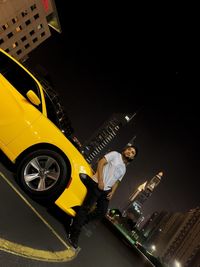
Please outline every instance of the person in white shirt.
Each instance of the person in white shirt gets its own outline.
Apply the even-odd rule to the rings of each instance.
[[[129,146],[124,149],[122,153],[115,151],[110,152],[103,157],[97,164],[97,170],[93,177],[87,177],[85,180],[85,184],[87,188],[87,194],[82,205],[77,212],[69,231],[69,242],[74,248],[78,248],[78,241],[81,230],[83,225],[91,220],[96,219],[102,219],[105,215],[108,209],[109,201],[112,197],[124,175],[126,171],[126,165],[133,160],[137,153],[137,148],[133,146]],[[96,202],[96,207],[91,213],[90,211]]]

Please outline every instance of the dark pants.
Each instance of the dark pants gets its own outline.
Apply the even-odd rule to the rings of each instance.
[[[70,231],[70,237],[73,241],[78,242],[78,240],[81,230],[82,226],[92,220],[97,219],[102,219],[105,215],[107,211],[108,207],[109,201],[107,198],[107,194],[112,190],[104,191],[99,189],[97,183],[93,181],[90,177],[87,177],[84,182],[84,183],[87,188],[87,192],[86,196],[82,205],[77,212],[77,213],[73,221]],[[96,207],[92,212],[91,210],[94,206],[96,203]]]

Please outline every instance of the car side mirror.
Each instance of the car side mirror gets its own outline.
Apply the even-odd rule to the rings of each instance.
[[[34,91],[30,90],[29,90],[26,95],[28,99],[29,99],[31,103],[37,106],[39,106],[39,105],[41,102],[39,98]]]

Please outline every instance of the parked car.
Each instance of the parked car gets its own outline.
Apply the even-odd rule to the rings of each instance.
[[[57,100],[52,101],[49,94],[42,87],[40,82],[29,72],[27,68],[0,48],[0,149],[10,161],[14,163],[16,167],[16,179],[22,189],[33,199],[45,202],[49,202],[53,201],[63,210],[72,216],[75,216],[75,207],[80,206],[86,194],[86,188],[81,180],[87,175],[92,175],[92,169],[83,156],[71,142],[67,138],[63,130],[59,128],[60,124],[63,128],[63,123],[59,123],[61,116],[61,110]]]

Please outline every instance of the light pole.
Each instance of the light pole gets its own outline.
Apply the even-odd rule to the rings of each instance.
[[[152,245],[151,248],[151,253],[153,254],[156,250],[156,246],[154,245]]]
[[[175,261],[175,267],[181,267],[182,266],[180,262],[176,260]]]

